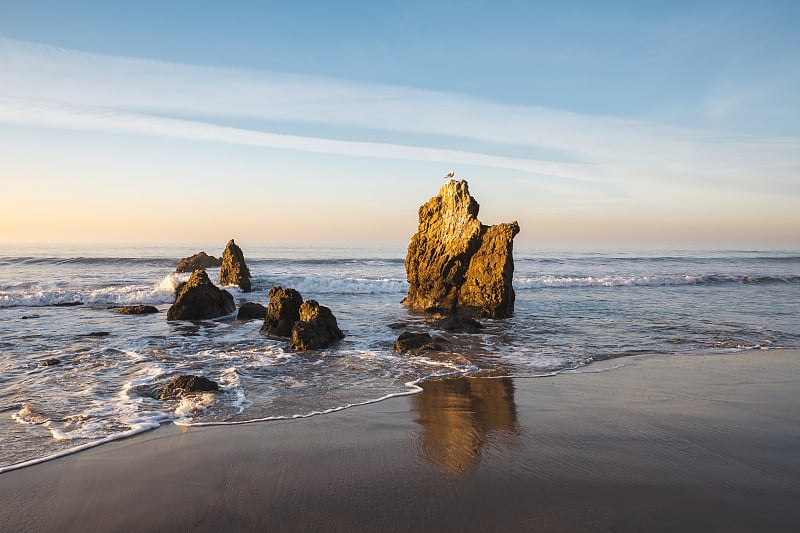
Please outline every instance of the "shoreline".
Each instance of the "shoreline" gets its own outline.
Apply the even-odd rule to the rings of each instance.
[[[732,354],[648,356],[600,361],[583,370],[543,378],[469,377],[430,380],[422,383],[423,393],[396,397],[319,416],[230,426],[181,427],[173,424],[67,456],[0,474],[0,523],[11,530],[141,531],[184,529],[201,530],[365,530],[369,529],[476,530],[716,530],[721,531],[792,530],[800,520],[796,503],[800,491],[800,350],[754,350]]]

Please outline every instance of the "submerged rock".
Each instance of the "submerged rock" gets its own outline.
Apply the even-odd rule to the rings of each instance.
[[[441,351],[442,346],[427,333],[402,332],[399,336],[393,347],[395,352],[408,354],[417,355],[425,351]]]
[[[233,297],[230,293],[217,287],[212,283],[204,270],[195,270],[187,282],[178,287],[176,302],[170,307],[167,313],[167,320],[182,320],[209,319],[227,315],[233,312],[236,308]]]
[[[213,256],[209,256],[203,250],[189,257],[181,259],[177,267],[175,272],[178,273],[192,272],[201,269],[213,268],[222,266],[222,260]]]
[[[405,263],[409,288],[404,303],[409,307],[430,313],[455,314],[493,318],[509,317],[513,314],[514,294],[512,285],[513,267],[513,239],[520,229],[516,222],[494,226],[482,225],[478,219],[479,204],[469,193],[467,181],[461,180],[450,180],[442,186],[438,194],[420,207],[418,232],[411,238]]]
[[[38,365],[40,367],[46,367],[59,365],[63,362],[60,359],[56,358],[49,358],[39,362]]]
[[[249,269],[246,264],[241,248],[235,244],[232,238],[227,244],[222,256],[222,262],[220,272],[220,285],[237,285],[245,292],[249,292],[252,290],[251,283],[251,275]]]
[[[186,393],[216,391],[220,388],[217,383],[202,376],[190,375],[180,375],[159,390],[158,397],[163,400],[171,399]]]
[[[256,319],[265,320],[267,309],[264,305],[253,302],[244,302],[239,308],[237,316],[237,319],[243,320],[250,319]]]
[[[299,292],[292,288],[284,289],[279,286],[273,286],[269,293],[269,302],[264,324],[261,329],[261,333],[289,338],[292,334],[292,329],[295,323],[300,320],[300,308],[303,302],[302,297]]]
[[[432,322],[431,324],[434,328],[449,332],[464,333],[476,333],[483,328],[480,322],[471,318],[463,316],[453,315]]]
[[[148,305],[131,305],[129,306],[124,306],[119,308],[114,311],[117,314],[137,315],[146,314],[156,313],[159,311],[156,307]]]
[[[323,349],[345,336],[338,326],[336,319],[329,308],[318,304],[315,300],[309,300],[301,304],[299,311],[300,320],[295,323],[291,332],[292,337],[290,348],[299,351],[314,349]]]

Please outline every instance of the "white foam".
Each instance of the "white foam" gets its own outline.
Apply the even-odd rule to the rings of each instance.
[[[175,296],[175,288],[189,276],[185,274],[168,274],[156,286],[130,285],[121,286],[115,285],[93,289],[65,288],[51,282],[41,282],[21,290],[14,290],[6,292],[0,292],[0,307],[34,307],[60,305],[74,303],[116,305],[134,305],[139,304],[154,305],[165,304],[174,302]]]

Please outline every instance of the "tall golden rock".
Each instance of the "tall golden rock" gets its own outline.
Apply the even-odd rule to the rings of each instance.
[[[408,296],[403,302],[409,307],[431,313],[454,314],[491,318],[506,318],[513,314],[515,296],[512,284],[513,270],[513,239],[520,230],[517,222],[486,226],[478,220],[479,203],[469,194],[467,181],[461,180],[450,180],[441,187],[439,194],[420,207],[418,232],[412,237],[405,263],[409,285]]]

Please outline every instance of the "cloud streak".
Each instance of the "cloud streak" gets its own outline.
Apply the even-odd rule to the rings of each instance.
[[[710,187],[723,186],[747,189],[765,188],[798,193],[798,170],[800,166],[800,140],[793,138],[748,138],[632,120],[585,115],[536,107],[509,106],[449,93],[270,72],[215,68],[93,54],[10,40],[0,38],[0,122],[142,134],[351,156],[448,162],[515,170],[550,177],[636,186],[652,181]],[[310,129],[347,128],[349,139],[334,139],[319,135],[303,136],[280,131],[282,124],[298,124]],[[262,120],[264,129],[230,126],[231,122]],[[460,139],[481,147],[478,151],[453,149]],[[426,135],[425,146],[408,145],[407,136]],[[374,142],[378,131],[388,142]],[[508,157],[509,152],[533,155]]]

